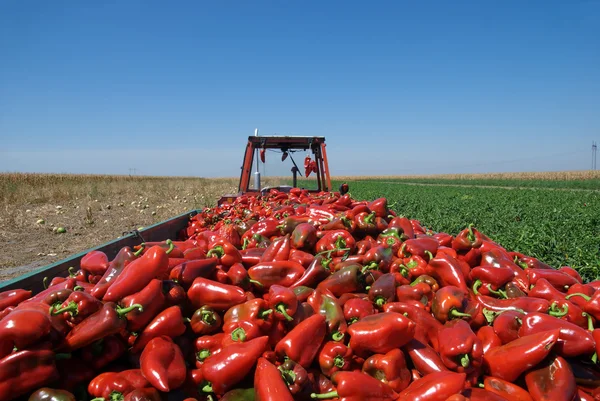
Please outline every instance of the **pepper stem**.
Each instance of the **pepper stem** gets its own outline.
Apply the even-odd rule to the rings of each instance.
[[[96,397],[98,398],[94,398],[89,401],[105,401],[105,398],[101,397]]]
[[[337,354],[334,358],[334,366],[335,366],[341,369],[342,368],[343,368],[346,362],[344,358],[342,356],[338,355]]]
[[[468,368],[470,365],[470,359],[468,354],[464,354],[460,359],[461,366],[464,368]]]
[[[595,330],[592,317],[591,315],[583,311],[582,316],[587,318],[588,329],[589,331],[593,331]]]
[[[331,391],[331,392],[320,394],[315,393],[311,393],[311,398],[316,399],[321,399],[338,398],[338,392],[336,391]]]
[[[565,316],[568,312],[569,308],[567,304],[564,305],[562,309],[558,309],[556,302],[553,302],[548,314],[555,317],[561,317]]]
[[[596,364],[598,360],[598,356],[596,352],[592,355],[591,360],[594,364]]]
[[[236,342],[244,342],[246,339],[246,334],[245,330],[241,327],[239,327],[232,331],[231,336],[232,340]]]
[[[258,281],[251,279],[247,280],[251,283],[256,285],[260,287],[263,287],[263,284]]]
[[[201,362],[208,358],[211,354],[211,352],[207,349],[202,349],[202,350],[196,353],[196,359]]]
[[[48,287],[48,280],[49,280],[47,276],[45,277],[44,277],[42,281],[44,289],[47,289]]]
[[[214,312],[206,310],[201,311],[202,321],[210,325],[213,325],[216,321],[215,315]]]
[[[427,255],[429,258],[429,260],[432,260],[434,257],[432,253],[428,250],[426,250],[424,251],[425,255]]]
[[[68,268],[68,272],[70,277],[72,278],[76,276],[76,269],[72,266]]]
[[[375,303],[378,307],[382,307],[385,304],[386,300],[384,297],[378,296],[380,297],[376,297],[375,302]]]
[[[566,296],[565,295],[565,299],[569,300],[571,297],[575,296],[579,296],[583,298],[584,298],[585,301],[588,302],[591,300],[591,297],[585,294],[581,293],[573,293]]]
[[[472,289],[474,294],[476,295],[480,295],[479,291],[478,290],[483,284],[481,280],[479,279],[477,279],[473,284]]]
[[[119,316],[119,317],[123,317],[126,314],[134,310],[134,309],[138,309],[139,312],[143,312],[143,306],[139,304],[134,304],[129,307],[125,308],[121,308],[117,307],[115,310]]]
[[[73,291],[84,291],[84,288],[81,286],[75,286],[73,289]]]
[[[221,246],[215,246],[215,247],[209,250],[206,255],[207,257],[208,258],[214,256],[215,256],[218,258],[220,258],[224,256],[225,252],[223,247]]]
[[[213,392],[213,390],[212,386],[209,381],[208,383],[207,383],[201,387],[202,392],[211,393]]]
[[[74,302],[69,302],[69,304],[65,307],[57,309],[54,309],[54,307],[51,308],[51,315],[55,316],[60,314],[63,313],[68,312],[73,316],[77,315],[78,313],[78,307],[76,303]]]
[[[469,314],[461,312],[455,309],[451,309],[450,312],[450,316],[453,317],[459,318],[466,317],[470,318],[473,317]]]
[[[174,244],[173,244],[172,240],[168,239],[165,242],[169,247],[167,251],[165,252],[167,255],[171,253],[175,248]]]
[[[273,311],[272,309],[266,309],[268,310],[263,310],[258,313],[258,317],[262,319],[266,319]]]
[[[146,245],[145,243],[141,243],[140,245],[140,249],[133,254],[136,256],[136,257],[141,255],[142,254],[144,250]]]
[[[468,232],[467,237],[471,242],[475,242],[476,238],[474,233],[473,230],[473,223],[469,224],[467,228]]]
[[[283,303],[281,303],[277,305],[276,308],[279,313],[284,316],[284,317],[287,321],[291,321],[295,320],[288,314],[286,309],[287,309],[286,305]]]
[[[339,342],[340,341],[344,338],[344,333],[342,333],[338,331],[332,333],[332,337],[333,341]]]
[[[495,290],[492,288],[490,283],[488,283],[486,288],[487,288],[490,293],[495,295],[501,298],[502,299],[507,299],[508,297],[505,291],[501,290]]]

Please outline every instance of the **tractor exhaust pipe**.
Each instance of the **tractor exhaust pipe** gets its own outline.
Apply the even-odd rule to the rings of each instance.
[[[254,174],[254,186],[256,190],[260,191],[261,189],[261,178],[259,168],[259,159],[260,161],[259,154],[259,150],[257,147],[256,152],[256,161],[257,159],[256,166],[256,171]],[[259,136],[258,135],[258,128],[256,128],[255,131],[255,137]]]

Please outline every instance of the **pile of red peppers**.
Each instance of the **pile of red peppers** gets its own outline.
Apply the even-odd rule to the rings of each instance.
[[[123,249],[111,260],[99,250],[88,253],[68,276],[46,280],[46,289],[37,294],[21,289],[0,293],[0,400],[57,400],[130,401],[186,400],[211,401],[363,400],[476,401],[600,400],[600,369],[597,364],[600,345],[600,281],[584,283],[575,269],[565,266],[555,269],[532,257],[505,249],[470,225],[454,236],[431,230],[390,210],[384,197],[367,203],[338,193],[312,193],[294,188],[289,194],[273,190],[263,196],[240,196],[231,204],[206,209],[194,216],[178,238]]]

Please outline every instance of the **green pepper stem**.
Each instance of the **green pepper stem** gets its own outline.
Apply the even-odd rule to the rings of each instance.
[[[140,249],[133,254],[136,256],[136,257],[141,255],[142,254],[144,250],[146,245],[145,243],[141,243],[140,245]]]
[[[169,247],[167,251],[164,253],[169,254],[175,249],[175,247],[173,243],[172,240],[168,239],[165,242]]]
[[[460,359],[461,366],[464,368],[468,368],[470,365],[470,359],[468,354],[464,354]]]
[[[75,286],[73,289],[73,291],[84,291],[85,289],[81,286]]]
[[[213,391],[212,385],[209,382],[207,383],[201,387],[202,392],[208,393],[212,393]]]
[[[69,304],[65,307],[58,309],[54,309],[54,307],[51,308],[51,315],[55,316],[60,314],[63,313],[68,312],[73,316],[78,314],[78,307],[76,303],[74,302],[69,302]]]
[[[468,237],[469,241],[474,242],[476,239],[475,235],[473,231],[473,223],[469,224],[467,228],[468,230],[467,239]]]
[[[334,366],[339,368],[343,368],[346,362],[344,358],[342,356],[338,355],[337,354],[334,358]]]
[[[139,312],[143,312],[143,306],[139,304],[134,304],[126,308],[121,308],[117,307],[115,310],[119,316],[120,317],[121,317],[130,312],[134,310],[134,309],[138,309]]]
[[[286,309],[287,309],[287,306],[283,303],[281,303],[277,305],[276,308],[279,313],[284,316],[284,318],[288,321],[293,321],[294,319],[288,313]]]
[[[428,256],[430,260],[434,258],[433,254],[428,250],[426,250],[424,251],[425,255],[427,255]]]
[[[562,309],[558,309],[556,302],[553,302],[551,308],[548,312],[549,315],[556,317],[561,317],[565,316],[568,312],[569,308],[567,304],[564,305]]]
[[[202,319],[202,321],[206,323],[206,324],[213,325],[217,320],[215,317],[215,313],[211,311],[207,310],[203,310],[201,313]]]
[[[207,349],[202,349],[202,350],[196,353],[196,359],[201,362],[208,358],[211,354],[211,352]]]
[[[105,398],[101,397],[97,397],[90,400],[91,401],[105,401]]]
[[[379,307],[381,307],[385,304],[386,300],[384,297],[378,296],[375,300],[375,304]]]
[[[332,337],[333,341],[339,342],[340,341],[344,338],[344,333],[342,333],[338,331],[332,333]]]
[[[471,318],[472,316],[469,314],[461,312],[455,309],[451,309],[449,315],[452,317],[460,318],[465,317]]]
[[[48,279],[49,281],[48,277],[44,277],[42,281],[44,289],[47,289],[48,287]]]
[[[596,364],[598,360],[598,356],[596,352],[592,355],[591,360],[594,364]]]
[[[495,290],[492,288],[490,283],[488,283],[486,288],[487,288],[490,293],[495,295],[503,299],[507,299],[508,297],[505,291],[501,290]]]
[[[581,293],[573,293],[566,296],[565,297],[567,300],[574,296],[579,296],[583,298],[584,298],[585,301],[588,302],[591,300],[591,297],[585,294]]]
[[[588,329],[589,331],[593,331],[595,330],[592,317],[591,315],[583,311],[582,316],[587,318]]]
[[[245,330],[241,327],[239,327],[232,331],[231,336],[232,340],[236,342],[244,342],[246,339],[246,334]]]
[[[338,392],[336,391],[331,391],[331,392],[320,394],[315,393],[311,393],[311,398],[316,399],[321,399],[338,398]]]
[[[476,295],[480,295],[479,291],[478,291],[479,289],[483,284],[481,280],[479,279],[477,279],[473,284],[472,289],[474,294]]]
[[[207,257],[208,258],[214,256],[215,256],[218,258],[220,258],[224,256],[225,252],[223,247],[221,246],[215,246],[215,247],[209,250],[206,255]]]
[[[256,285],[260,287],[263,287],[263,284],[258,281],[251,279],[247,280],[251,283]]]
[[[76,269],[72,266],[68,268],[68,272],[70,277],[72,278],[76,276]]]

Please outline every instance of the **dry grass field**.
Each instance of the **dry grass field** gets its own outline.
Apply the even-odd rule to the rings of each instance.
[[[159,222],[189,210],[213,205],[222,194],[236,192],[238,178],[208,179],[204,178],[49,174],[29,174],[7,173],[0,175],[0,280],[14,277],[40,266],[48,264],[115,238],[130,230]],[[525,182],[530,179],[533,183],[566,182],[597,182],[600,178],[600,172],[581,172],[531,173],[397,177],[337,177],[336,182],[343,180],[354,181],[379,179],[438,183],[442,182],[461,183],[469,180],[475,185],[496,180],[503,182]],[[57,227],[65,227],[66,233],[56,233]],[[269,181],[263,180],[263,184],[268,185]]]

